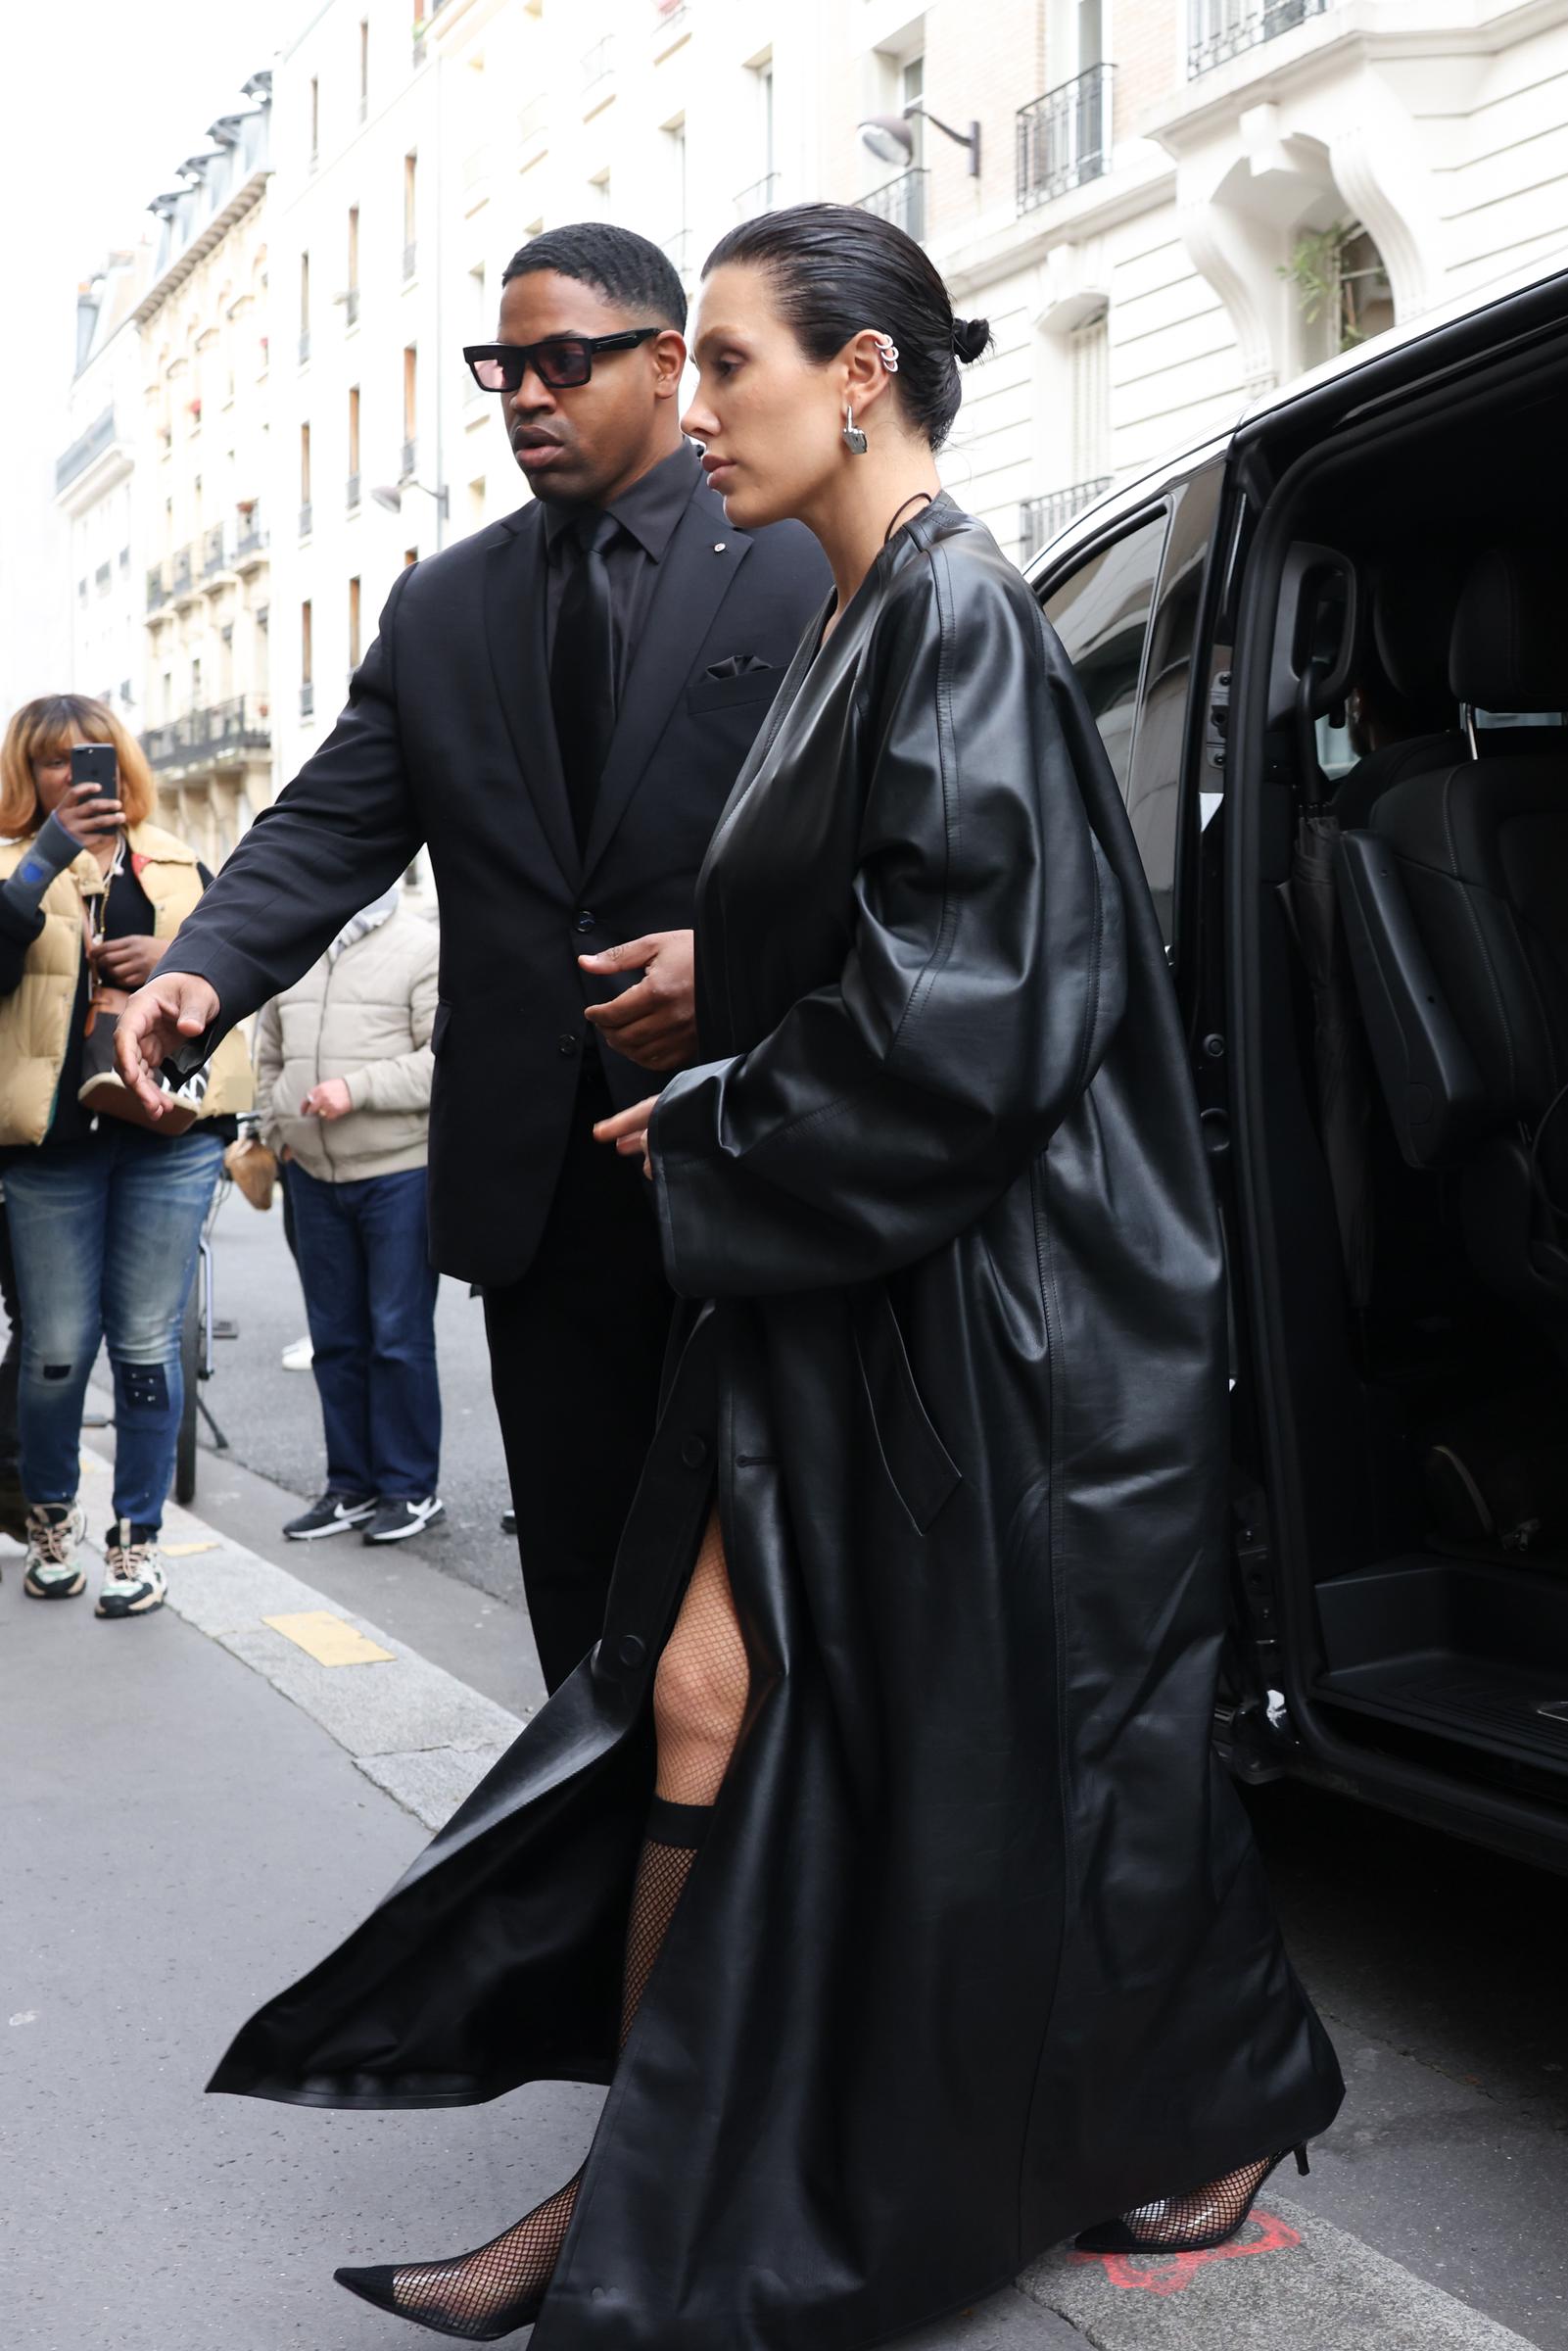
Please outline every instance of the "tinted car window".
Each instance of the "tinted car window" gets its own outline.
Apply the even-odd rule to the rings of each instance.
[[[1074,667],[1123,794],[1127,792],[1142,657],[1166,524],[1164,510],[1161,514],[1096,552],[1046,597],[1043,607]]]
[[[1183,483],[1175,492],[1144,671],[1142,698],[1125,796],[1131,825],[1166,945],[1173,944],[1182,754],[1186,735],[1191,667],[1201,598],[1221,475],[1216,465]]]

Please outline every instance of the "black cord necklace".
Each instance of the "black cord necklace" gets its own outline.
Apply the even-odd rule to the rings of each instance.
[[[934,494],[923,492],[913,494],[897,508],[884,534],[883,547],[887,545],[897,529],[901,527],[900,518],[905,513],[905,509],[920,501],[927,504],[934,502]]]

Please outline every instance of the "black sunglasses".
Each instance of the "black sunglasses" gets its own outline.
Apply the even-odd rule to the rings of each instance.
[[[551,389],[578,388],[591,380],[595,353],[634,348],[666,330],[656,325],[595,337],[559,336],[530,345],[494,344],[463,347],[465,359],[481,391],[513,395],[518,389],[530,368]]]

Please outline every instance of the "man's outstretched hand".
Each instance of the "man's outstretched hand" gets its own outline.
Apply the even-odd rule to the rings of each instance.
[[[168,1096],[157,1082],[162,1064],[180,1044],[203,1034],[220,1015],[219,998],[210,983],[196,976],[177,972],[150,981],[132,995],[118,1020],[114,1049],[120,1076],[153,1117],[161,1117],[168,1105]]]
[[[695,1058],[697,1042],[694,997],[693,933],[688,930],[644,936],[599,953],[579,957],[583,971],[606,977],[640,969],[642,980],[610,1001],[586,1007],[586,1017],[612,1048],[644,1068],[664,1073],[682,1068]]]

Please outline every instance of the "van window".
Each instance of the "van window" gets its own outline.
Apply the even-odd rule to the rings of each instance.
[[[1043,607],[1077,674],[1123,796],[1127,791],[1142,659],[1166,526],[1164,509],[1156,516],[1096,552],[1046,597]]]
[[[1222,470],[1213,464],[1176,488],[1144,668],[1142,698],[1125,795],[1129,819],[1167,948],[1174,943],[1180,789],[1195,640]]]

